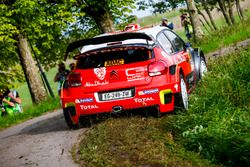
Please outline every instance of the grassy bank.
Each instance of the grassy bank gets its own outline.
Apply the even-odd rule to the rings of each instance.
[[[81,141],[78,152],[74,156],[82,166],[211,166],[215,165],[232,166],[249,166],[250,144],[250,77],[249,73],[250,59],[250,48],[228,56],[219,58],[210,64],[210,71],[204,80],[200,82],[198,87],[190,97],[190,108],[188,112],[178,111],[180,113],[168,115],[160,119],[135,117],[129,118],[110,119],[98,125],[89,131],[85,138]]]
[[[250,153],[250,77],[249,73],[250,61],[250,48],[249,48],[239,53],[234,54],[221,58],[212,63],[210,67],[211,72],[209,74],[200,84],[194,94],[191,95],[191,106],[189,111],[178,115],[165,118],[162,123],[167,131],[173,131],[175,135],[174,139],[188,150],[196,152],[215,163],[221,163],[227,166],[250,166],[250,161],[249,157]]]
[[[230,44],[234,44],[237,42],[245,40],[249,38],[250,38],[250,31],[249,27],[250,23],[250,17],[248,17],[244,22],[238,22],[236,25],[228,27],[228,26],[223,27],[220,29],[216,31],[206,35],[202,40],[198,41],[195,45],[201,47],[205,53],[208,53],[216,50],[220,48],[229,46]],[[250,16],[250,12],[248,12],[249,16]]]
[[[49,98],[48,100],[38,105],[32,105],[26,106],[23,108],[24,112],[22,113],[17,114],[13,116],[10,116],[0,117],[0,130],[2,130],[13,125],[23,122],[27,120],[41,115],[49,111],[53,111],[59,108],[60,108],[60,103],[59,98],[54,98],[56,99]]]

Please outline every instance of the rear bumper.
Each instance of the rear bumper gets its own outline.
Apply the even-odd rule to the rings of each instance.
[[[62,108],[72,107],[76,109],[70,113],[72,121],[77,123],[80,116],[87,115],[91,115],[103,113],[107,113],[114,112],[114,108],[120,108],[123,110],[129,110],[133,109],[149,107],[154,106],[158,106],[160,112],[168,112],[174,110],[174,94],[180,91],[179,88],[178,83],[172,83],[170,84],[165,84],[161,85],[157,84],[157,86],[149,86],[149,85],[142,87],[135,88],[135,96],[130,98],[116,100],[110,101],[100,101],[98,98],[97,93],[87,93],[77,97],[72,97],[68,96],[64,97],[61,97],[62,103]]]

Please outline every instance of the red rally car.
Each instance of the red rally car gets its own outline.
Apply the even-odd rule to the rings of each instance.
[[[135,29],[126,29],[126,31],[110,34],[105,34],[89,39],[85,39],[74,42],[69,45],[67,49],[67,54],[77,48],[82,47],[80,54],[73,56],[77,62],[75,70],[69,76],[63,87],[61,95],[62,106],[66,122],[71,127],[77,127],[82,122],[80,118],[101,113],[122,112],[120,111],[140,108],[153,107],[157,108],[159,113],[174,111],[174,106],[178,106],[188,110],[188,95],[195,87],[197,83],[204,75],[207,70],[204,54],[201,50],[192,48],[181,39],[177,34],[165,27],[158,26],[147,28],[141,28],[139,27]]]

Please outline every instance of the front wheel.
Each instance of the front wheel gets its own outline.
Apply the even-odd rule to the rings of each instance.
[[[201,57],[199,71],[199,79],[202,79],[205,75],[207,72],[207,67],[204,57]]]
[[[183,109],[188,110],[188,95],[186,83],[185,83],[183,75],[180,75],[180,93],[177,94],[175,100],[176,102],[176,106]]]

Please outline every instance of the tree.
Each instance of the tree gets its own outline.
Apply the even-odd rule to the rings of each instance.
[[[101,0],[103,1],[95,0],[77,0],[75,4],[76,8],[77,6],[76,11],[79,11],[87,15],[85,16],[93,19],[98,28],[101,32],[102,33],[110,32],[114,31],[114,21],[119,18],[126,14],[126,12],[131,12],[130,8],[134,8],[134,1],[132,0]]]
[[[201,0],[202,5],[207,14],[214,29],[215,30],[217,30],[217,26],[215,24],[214,20],[212,16],[209,8],[208,5],[211,5],[211,1],[207,0]],[[212,5],[214,5],[215,4],[212,0]]]
[[[130,0],[106,0],[102,1],[94,0],[35,0],[31,1],[23,0],[0,0],[0,6],[1,10],[0,17],[0,21],[1,25],[0,30],[0,53],[4,55],[0,57],[0,81],[5,81],[5,82],[1,82],[0,87],[8,84],[12,82],[12,80],[21,80],[23,75],[20,72],[16,73],[20,68],[19,64],[21,64],[31,95],[32,99],[35,103],[38,103],[46,98],[45,90],[42,85],[35,62],[30,49],[31,45],[38,59],[46,69],[55,66],[58,61],[62,60],[66,46],[69,42],[82,37],[91,37],[99,33],[113,31],[113,21],[122,17],[124,19],[126,15],[124,12],[130,12],[133,5],[134,1]],[[11,79],[6,82],[6,77]],[[9,62],[11,58],[11,64]]]
[[[243,11],[240,5],[240,0],[235,0],[236,4],[236,8],[239,16],[241,20],[245,20],[244,19]]]
[[[194,41],[196,41],[196,39],[200,39],[202,38],[204,33],[203,32],[200,26],[198,16],[199,18],[197,11],[197,9],[196,9],[194,0],[186,0],[187,7],[189,12],[190,18],[194,33]]]
[[[32,99],[33,103],[38,103],[46,99],[47,95],[45,89],[43,85],[33,58],[31,53],[29,41],[33,41],[34,47],[42,61],[42,62],[46,62],[48,60],[53,60],[51,55],[56,52],[57,41],[59,46],[62,42],[58,42],[62,33],[62,27],[67,27],[65,15],[69,14],[63,10],[65,6],[54,6],[53,3],[47,3],[47,1],[43,0],[28,1],[24,0],[11,0],[13,1],[2,0],[0,6],[1,10],[0,17],[1,22],[4,28],[0,28],[0,37],[1,55],[2,53],[6,54],[5,59],[1,59],[2,64],[6,64],[5,69],[10,72],[21,64],[30,92]],[[6,73],[6,75],[0,78],[6,77],[10,78],[11,76]],[[49,50],[53,51],[45,54],[43,51],[47,51]],[[44,50],[40,48],[38,50],[39,43]],[[10,66],[9,62],[13,62]],[[2,85],[7,83],[3,82]],[[7,33],[3,30],[7,30]],[[53,49],[49,49],[53,46]],[[57,38],[55,38],[57,34]]]

